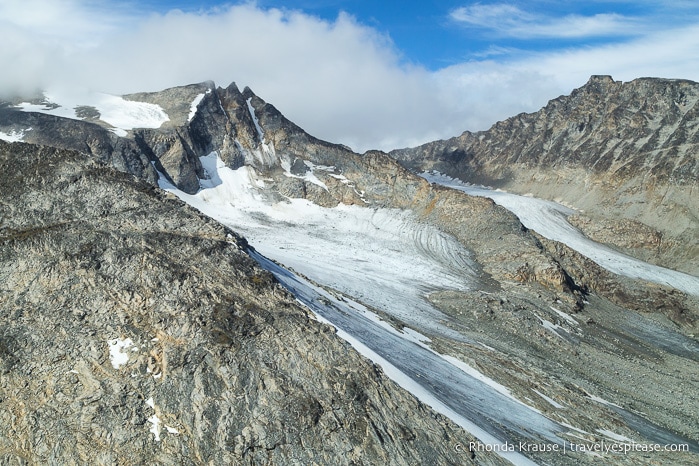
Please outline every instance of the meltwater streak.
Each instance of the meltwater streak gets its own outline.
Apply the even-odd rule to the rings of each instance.
[[[553,202],[470,185],[444,175],[424,172],[421,176],[430,182],[461,191],[474,196],[487,197],[517,215],[524,226],[537,232],[548,239],[560,242],[565,244],[609,271],[614,273],[632,278],[641,279],[675,288],[688,294],[699,296],[699,277],[650,264],[626,255],[589,239],[567,221],[566,217],[575,212],[571,209]]]

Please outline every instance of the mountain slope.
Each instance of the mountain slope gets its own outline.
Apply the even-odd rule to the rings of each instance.
[[[245,253],[245,240],[152,187],[73,152],[0,142],[2,228],[0,241],[0,462],[171,464],[295,464],[387,464],[472,463],[470,455],[454,451],[454,446],[473,440],[398,388],[336,337],[332,329],[310,318],[306,311]],[[499,459],[482,453],[474,460],[480,464],[501,464]]]
[[[394,151],[390,154],[412,170],[435,170],[471,183],[482,184],[522,194],[529,193],[541,198],[559,201],[582,211],[572,221],[594,239],[609,243],[624,251],[643,259],[697,275],[699,269],[699,84],[688,81],[643,78],[626,83],[616,82],[607,76],[593,76],[585,86],[551,101],[537,113],[517,115],[497,124],[487,131],[476,133],[465,132],[459,137],[426,144],[417,148]]]

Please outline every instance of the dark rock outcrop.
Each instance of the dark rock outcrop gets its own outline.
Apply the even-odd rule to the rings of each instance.
[[[157,183],[158,176],[148,156],[136,142],[130,139],[119,137],[101,125],[95,122],[71,119],[40,113],[18,111],[12,108],[0,107],[0,128],[6,132],[17,131],[24,131],[23,141],[28,143],[82,152],[93,157],[99,161],[107,163],[122,171],[132,174],[153,184]]]

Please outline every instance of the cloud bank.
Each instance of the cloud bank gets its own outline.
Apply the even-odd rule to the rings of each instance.
[[[699,55],[699,25],[639,34],[618,44],[534,53],[507,50],[495,57],[472,60],[434,71],[407,62],[388,36],[342,12],[333,22],[295,11],[261,8],[253,4],[234,5],[195,13],[175,11],[164,14],[137,12],[131,5],[95,0],[1,0],[0,25],[5,40],[0,44],[0,57],[4,70],[0,75],[0,94],[28,93],[38,88],[56,90],[80,87],[118,94],[153,90],[212,79],[223,87],[234,81],[240,86],[250,86],[259,96],[278,107],[289,118],[317,137],[349,145],[358,151],[403,147],[459,134],[464,130],[484,130],[496,121],[524,111],[535,111],[548,101],[585,83],[591,74],[611,74],[617,79],[629,80],[641,76],[677,77],[699,80],[699,62],[690,59]],[[551,18],[525,14],[517,9],[472,9],[452,10],[451,20],[496,24],[498,16],[511,22],[510,35],[564,37],[572,27],[562,27]],[[613,16],[595,16],[588,18],[568,17],[565,21],[586,25],[577,29],[593,34],[629,24],[631,19]]]

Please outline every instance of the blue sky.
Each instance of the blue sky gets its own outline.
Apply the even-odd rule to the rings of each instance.
[[[391,39],[405,60],[421,64],[433,69],[459,61],[461,56],[477,45],[464,34],[460,27],[454,25],[449,19],[448,15],[451,10],[463,4],[457,1],[400,1],[394,0],[374,1],[348,0],[350,1],[317,0],[273,1],[266,0],[256,2],[261,8],[276,8],[298,10],[333,22],[341,11],[351,14],[359,22],[374,28]],[[210,7],[226,3],[216,2],[197,2],[193,7],[193,2],[180,1],[175,3],[179,9]],[[170,2],[158,2],[161,8],[168,9]]]
[[[298,0],[288,1],[260,0],[255,4],[262,9],[296,10],[330,21],[335,21],[341,11],[350,14],[360,23],[371,27],[390,38],[404,60],[435,70],[469,60],[497,55],[510,56],[528,52],[536,52],[622,43],[655,31],[696,23],[699,18],[699,2],[654,0],[618,1],[610,0],[576,1],[562,0],[456,1],[451,0],[410,2],[394,0],[374,1],[348,0]],[[205,1],[201,2],[152,0],[140,5],[163,13],[177,8],[187,12],[199,12],[224,7],[235,2]]]
[[[584,84],[591,74],[607,74],[624,81],[646,76],[699,80],[699,2],[686,0],[498,1],[360,1],[312,0],[237,2],[163,0],[0,0],[0,61],[13,64],[0,74],[0,94],[23,93],[40,87],[56,94],[83,88],[119,94],[163,88],[211,79],[223,86],[234,80],[240,87],[247,85],[311,134],[364,151],[371,148],[391,149],[458,135],[464,130],[484,130],[495,122],[524,111],[536,111],[549,100]]]

